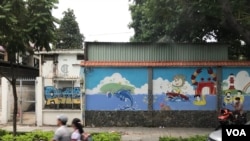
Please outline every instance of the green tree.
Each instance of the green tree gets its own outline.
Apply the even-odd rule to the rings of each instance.
[[[14,102],[13,121],[13,135],[16,136],[16,118],[18,106],[18,100],[16,86],[16,81],[19,75],[15,73],[15,68],[16,70],[19,66],[17,61],[16,54],[24,53],[28,50],[30,50],[30,43],[34,43],[34,50],[41,50],[45,48],[47,50],[51,50],[49,45],[54,39],[54,33],[56,28],[54,24],[56,20],[51,13],[52,9],[56,7],[54,5],[59,1],[55,0],[0,0],[0,45],[4,46],[8,54],[11,68],[11,76],[7,76],[3,74],[0,74],[4,77],[9,81],[12,86]]]
[[[129,25],[129,27],[134,29],[135,33],[131,40],[132,41],[141,41],[156,42],[163,39],[167,41],[180,42],[205,42],[209,39],[214,39],[218,42],[229,43],[233,46],[230,48],[232,52],[231,56],[241,54],[248,56],[246,49],[250,48],[250,1],[248,0],[178,0],[134,0],[130,7],[132,21]],[[241,46],[240,41],[244,41],[247,45]]]
[[[60,22],[60,24],[59,28],[57,32],[57,43],[56,48],[66,49],[70,48],[75,49],[79,49],[83,48],[83,44],[84,38],[83,34],[80,33],[80,30],[74,14],[74,12],[72,9],[68,9],[68,10],[63,12],[64,16]]]

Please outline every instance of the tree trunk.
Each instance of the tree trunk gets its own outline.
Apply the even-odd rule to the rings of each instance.
[[[11,69],[11,82],[10,82],[12,86],[13,93],[14,103],[13,118],[13,136],[16,136],[17,128],[17,124],[16,126],[17,122],[17,114],[18,104],[18,100],[16,86],[16,75],[14,70],[15,70],[13,63],[13,60],[10,61]]]
[[[12,87],[14,100],[14,104],[13,119],[13,136],[16,136],[17,128],[17,114],[18,104],[18,100],[16,86],[16,79],[14,79],[16,78],[12,79]]]

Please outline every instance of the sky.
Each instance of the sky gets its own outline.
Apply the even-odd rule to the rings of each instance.
[[[74,10],[74,13],[80,29],[80,31],[85,37],[85,41],[111,42],[129,42],[130,37],[132,37],[134,33],[133,29],[128,29],[128,25],[131,21],[131,17],[129,9],[129,0],[59,0],[59,4],[57,4],[57,8],[52,11],[53,16],[59,19],[63,18],[63,12],[69,8]]]

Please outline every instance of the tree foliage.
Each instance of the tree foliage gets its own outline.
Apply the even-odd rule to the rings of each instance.
[[[17,62],[16,54],[23,53],[31,48],[30,43],[35,44],[31,49],[41,50],[45,48],[46,50],[50,50],[49,44],[53,42],[55,35],[54,36],[55,29],[55,25],[56,19],[52,16],[51,12],[53,8],[55,8],[54,4],[58,2],[57,0],[0,0],[0,45],[4,46],[8,54],[11,67],[11,76],[6,76],[0,73],[2,76],[6,77],[12,86],[14,100],[13,123],[13,132],[16,136],[16,122],[17,108],[18,110],[17,104],[18,100],[16,88],[16,81],[19,76],[13,72],[20,65],[15,65],[19,62]]]
[[[83,48],[83,44],[84,38],[83,34],[80,33],[80,30],[74,14],[74,12],[72,9],[68,9],[68,10],[63,12],[64,16],[60,22],[60,24],[59,28],[57,32],[57,43],[56,48],[66,49],[69,48],[79,49]]]
[[[134,0],[133,4],[130,7],[132,21],[129,25],[129,27],[134,29],[135,33],[133,38],[131,38],[131,41],[141,41],[156,42],[164,38],[168,41],[179,42],[205,42],[210,39],[214,39],[218,42],[231,43],[232,45],[232,49],[237,49],[241,54],[245,52],[245,47],[250,45],[250,0],[178,0]],[[239,46],[240,41],[244,41],[246,44],[246,46]],[[233,48],[237,46],[239,48]],[[243,54],[246,56],[248,54]]]

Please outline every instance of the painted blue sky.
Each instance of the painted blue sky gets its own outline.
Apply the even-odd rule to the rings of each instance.
[[[118,73],[122,75],[121,76],[127,79],[130,83],[136,87],[140,87],[146,83],[147,83],[148,79],[147,75],[147,69],[143,68],[131,68],[127,69],[119,68],[94,68],[95,69],[91,69],[93,70],[85,75],[87,75],[86,80],[86,86],[88,89],[92,89],[94,88],[106,77],[112,76],[114,73]]]
[[[101,93],[100,89],[104,84],[111,83],[118,83],[131,86],[135,88],[135,94],[144,94],[148,93],[148,72],[147,68],[91,68],[93,69],[87,71],[86,76],[86,87],[89,94],[96,94]],[[186,77],[185,84],[182,91],[186,94],[194,94],[194,86],[191,81],[191,75],[198,69],[194,68],[157,68],[153,69],[153,93],[156,94],[161,94],[171,90],[172,89],[171,84],[175,75],[182,75]],[[205,82],[207,79],[212,77],[208,74],[207,68],[202,68],[201,74],[197,75],[196,81],[198,82],[201,81],[201,78],[204,78]]]
[[[160,77],[166,79],[170,81],[172,81],[175,75],[184,75],[187,82],[191,83],[191,75],[195,72],[197,68],[195,67],[191,68],[193,67],[187,68],[179,68],[175,67],[177,68],[168,68],[164,69],[160,68],[155,68],[153,72],[153,79],[156,79]],[[206,78],[210,78],[212,77],[208,74],[206,66],[205,68],[202,68],[202,72],[197,76],[196,81],[200,81],[202,77],[203,78],[206,80],[208,79]],[[213,68],[213,70],[216,74],[216,69]]]

